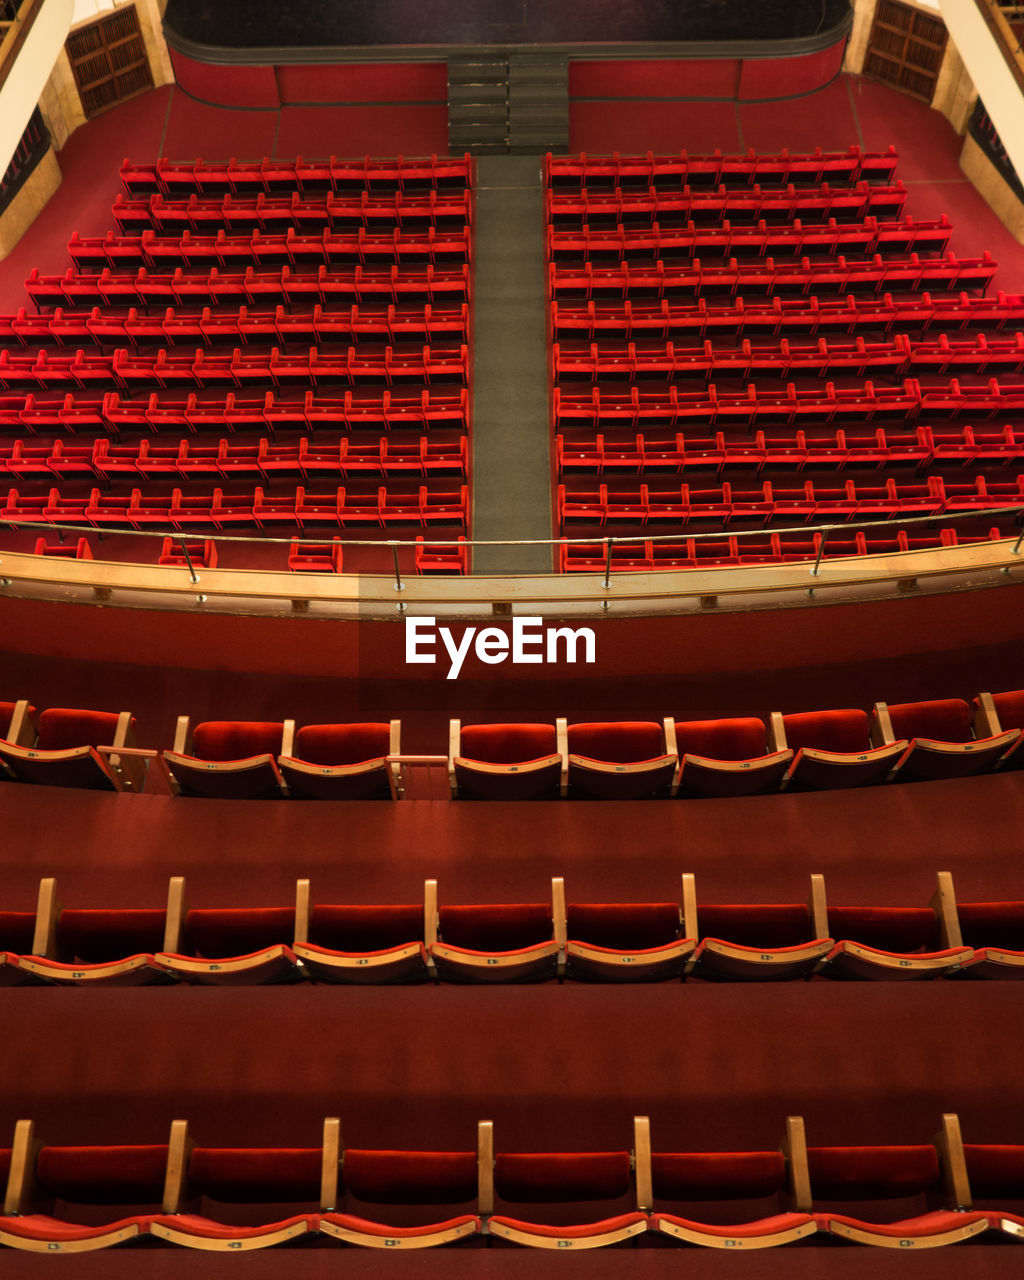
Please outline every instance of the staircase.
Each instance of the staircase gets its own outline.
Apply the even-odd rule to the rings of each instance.
[[[448,96],[449,150],[451,154],[527,154],[562,153],[568,150],[568,63],[567,56],[541,52],[475,51],[448,58]]]

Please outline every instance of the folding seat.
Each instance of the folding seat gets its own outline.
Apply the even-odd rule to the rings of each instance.
[[[145,780],[145,762],[141,755],[134,755],[134,719],[130,712],[112,713],[81,709],[49,708],[40,713],[35,734],[23,718],[16,727],[19,738],[0,741],[0,763],[8,775],[18,781],[100,790],[141,791]]]
[[[492,1236],[530,1247],[555,1250],[581,1250],[615,1245],[647,1231],[647,1214],[638,1210],[631,1152],[624,1151],[553,1153],[495,1153],[492,1163],[481,1156],[480,1212],[487,1217],[486,1231]],[[527,1220],[492,1211],[497,1202],[503,1209],[518,1205],[543,1206],[543,1221]],[[579,1216],[592,1214],[598,1204],[608,1216],[580,1223]],[[484,1121],[480,1127],[490,1130],[490,1122]]]
[[[283,780],[292,798],[345,800],[368,799],[397,799],[404,791],[401,765],[388,759],[401,754],[400,738],[401,722],[397,719],[389,722],[307,725],[295,732],[293,721],[287,721],[278,763]]]
[[[150,1233],[161,1240],[187,1248],[221,1252],[249,1251],[274,1246],[317,1231],[319,1213],[307,1207],[320,1205],[323,1189],[331,1184],[328,1171],[337,1169],[339,1125],[335,1118],[326,1119],[321,1148],[205,1148],[192,1145],[185,1120],[172,1121],[168,1178],[165,1184],[162,1213],[150,1219]],[[188,1206],[198,1201],[200,1212],[190,1212]],[[307,1206],[303,1211],[293,1212],[300,1205]]]
[[[929,979],[954,973],[972,958],[972,949],[962,945],[950,920],[950,911],[947,905],[952,889],[948,873],[939,873],[936,891],[927,907],[831,907],[827,905],[823,876],[818,878],[817,909],[825,930],[838,941],[828,956],[823,972],[829,977],[892,981]]]
[[[422,982],[437,977],[426,948],[427,922],[436,920],[437,906],[436,881],[425,880],[423,904],[401,905],[310,904],[309,880],[298,880],[294,954],[314,981],[350,985]]]
[[[288,562],[289,570],[297,572],[312,572],[341,573],[343,563],[343,549],[340,537],[335,537],[328,543],[311,543],[294,538],[289,545]]]
[[[973,701],[973,717],[972,726],[975,737],[983,739],[1000,736],[1006,732],[1014,730],[1022,731],[1022,736],[1003,756],[997,768],[1017,768],[1024,764],[1024,756],[1019,748],[1024,736],[1024,690],[1015,690],[996,694],[981,693]]]
[[[565,912],[564,883],[561,877],[552,877],[551,900],[547,903],[469,905],[440,907],[435,916],[426,916],[426,947],[431,962],[441,980],[459,983],[480,984],[545,981],[556,977],[562,964],[565,940]]]
[[[680,759],[679,774],[676,783],[677,794],[688,796],[732,796],[756,794],[778,789],[793,759],[794,752],[789,749],[774,751],[769,749],[764,722],[759,719],[750,717],[707,721],[675,721],[676,746]]]
[[[45,537],[39,537],[34,544],[33,555],[69,559],[90,560],[94,559],[88,539],[81,537],[75,542],[68,544],[48,544]]]
[[[162,540],[158,564],[164,566],[202,568],[216,568],[218,563],[218,554],[215,542],[209,539],[196,541],[180,538],[166,537]]]
[[[949,1136],[948,1145],[955,1159],[962,1158],[966,1193],[959,1207],[965,1210],[973,1210],[976,1199],[983,1206],[976,1211],[984,1213],[991,1229],[1000,1231],[1018,1241],[1024,1240],[1024,1144],[1002,1142],[990,1144],[963,1143],[958,1125],[956,1131]]]
[[[612,903],[569,903],[566,907],[566,975],[577,980],[608,982],[632,982],[657,981],[684,976],[687,963],[697,941],[684,933],[684,911],[678,902]],[[692,893],[692,882],[683,877],[683,894]]]
[[[1021,737],[1021,729],[1011,729],[979,739],[973,736],[971,708],[961,699],[942,699],[908,704],[875,703],[872,737],[874,741],[888,744],[904,738],[910,744],[895,766],[894,777],[901,781],[926,780],[973,775],[993,769]]]
[[[939,903],[943,918],[943,933],[949,945],[965,945],[973,951],[950,976],[972,979],[1024,979],[1024,901],[1000,901],[961,903],[957,900],[951,874],[942,871],[939,875]]]
[[[174,980],[155,963],[154,956],[165,944],[166,913],[165,909],[61,909],[54,878],[44,878],[40,883],[31,949],[19,958],[18,969],[37,980],[71,986],[133,986],[166,983]]]
[[[807,1210],[806,1166],[800,1159],[803,1149],[803,1120],[799,1117],[787,1117],[785,1137],[776,1151],[710,1152],[652,1152],[649,1118],[634,1117],[636,1174],[639,1207],[650,1212],[649,1228],[681,1242],[719,1249],[757,1250],[792,1243],[818,1231],[815,1219]],[[654,1207],[667,1201],[686,1204],[702,1215],[697,1219]]]
[[[903,1250],[940,1247],[966,1240],[988,1229],[988,1215],[960,1207],[970,1200],[962,1167],[951,1165],[947,1154],[953,1147],[943,1136],[955,1125],[955,1117],[943,1116],[943,1133],[931,1144],[868,1147],[860,1146],[806,1147],[810,1193],[819,1230],[853,1242]],[[871,1202],[874,1220],[866,1220],[849,1212],[864,1202]],[[836,1208],[822,1208],[822,1202],[831,1202]]]
[[[215,721],[200,723],[191,730],[188,716],[179,716],[173,749],[162,753],[174,795],[246,799],[276,798],[282,796],[282,783],[275,759],[281,753],[285,722],[253,722]]]
[[[567,783],[568,762],[564,746],[559,743],[556,724],[506,723],[462,726],[460,719],[452,719],[450,723],[448,768],[451,798],[523,800],[555,798],[564,793]]]
[[[326,1167],[319,1232],[352,1245],[383,1249],[422,1249],[451,1243],[480,1233],[483,1224],[476,1212],[456,1212],[459,1208],[470,1204],[475,1211],[480,1182],[478,1152],[400,1151],[344,1148],[340,1168],[332,1168],[333,1186],[329,1189]],[[491,1132],[486,1128],[479,1156],[489,1156],[491,1148],[485,1143]],[[387,1223],[365,1216],[371,1205],[374,1213],[389,1218]],[[446,1206],[450,1216],[437,1221],[438,1207]]]
[[[673,722],[668,718],[661,724],[650,722],[594,722],[569,724],[566,731],[566,749],[568,753],[568,793],[571,797],[597,799],[634,799],[669,795],[678,769],[678,758],[675,748]]]
[[[187,909],[184,877],[176,876],[170,880],[163,949],[154,955],[154,961],[165,973],[184,982],[220,986],[249,985],[269,985],[301,981],[305,975],[293,952],[297,913],[295,908],[260,908],[244,907]],[[295,899],[302,899],[300,886]]]
[[[468,573],[468,550],[465,535],[459,535],[457,546],[426,543],[423,535],[417,535],[414,561],[415,573],[422,575],[464,575]]]
[[[147,1233],[161,1206],[170,1159],[169,1145],[105,1146],[45,1146],[35,1135],[34,1122],[22,1119],[15,1126],[13,1147],[5,1153],[9,1169],[3,1215],[0,1219],[0,1244],[17,1250],[40,1253],[83,1253],[111,1247]],[[111,1221],[101,1221],[116,1207],[122,1214]],[[101,1214],[96,1206],[108,1206],[108,1214]]]
[[[822,878],[813,874],[806,903],[698,905],[692,874],[684,874],[684,931],[686,936],[699,940],[687,967],[687,973],[714,980],[774,981],[809,977],[816,973],[834,946],[833,938],[825,934],[825,915],[820,906],[824,889]]]
[[[784,786],[826,789],[860,786],[885,781],[909,744],[904,740],[877,746],[870,738],[871,725],[867,713],[859,709],[841,709],[791,714],[772,713],[769,728],[770,743],[775,750],[792,750],[796,753],[785,777]]]

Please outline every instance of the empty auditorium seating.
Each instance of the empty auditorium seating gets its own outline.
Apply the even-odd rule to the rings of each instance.
[[[1011,729],[979,739],[973,736],[971,708],[961,699],[940,699],[926,702],[902,704],[876,703],[874,713],[876,734],[883,744],[905,739],[909,745],[896,766],[897,776],[904,780],[922,780],[970,775],[993,768],[1020,739],[1020,730]]]
[[[635,799],[668,794],[677,772],[678,758],[673,741],[674,727],[669,719],[662,724],[651,722],[597,722],[568,724],[566,731],[566,745],[568,753],[568,794],[575,797],[614,799]]]
[[[957,898],[951,874],[943,872],[940,876],[940,893],[939,904],[943,914],[943,932],[948,945],[964,944],[973,950],[954,971],[953,976],[974,979],[1024,979],[1024,901],[960,902]]]
[[[758,718],[746,718],[698,721],[675,720],[676,744],[680,762],[677,783],[677,793],[684,796],[714,796],[747,795],[777,789],[793,760],[793,752],[788,749],[774,751],[769,748],[765,723]]]
[[[569,977],[580,980],[639,982],[683,977],[696,940],[685,935],[684,909],[679,902],[583,903],[570,901],[566,904],[566,969]],[[683,876],[683,902],[685,907],[687,893],[692,893],[691,882]]]
[[[0,741],[0,762],[8,776],[19,781],[102,790],[140,791],[144,784],[146,762],[139,756],[131,754],[134,748],[134,720],[130,712],[113,713],[81,709],[49,708],[41,712],[34,725],[26,704],[17,704],[24,709],[13,713],[6,740]]]
[[[564,883],[561,877],[552,877],[551,901],[547,903],[530,903],[440,906],[435,919],[427,919],[427,950],[439,977],[447,981],[471,983],[536,982],[555,977],[563,958],[565,918]]]
[[[858,786],[885,780],[905,751],[908,744],[903,740],[877,745],[871,741],[869,716],[860,709],[849,708],[787,715],[773,713],[770,724],[770,735],[775,749],[796,751],[785,778],[785,785],[813,788]]]
[[[310,725],[296,729],[293,721],[286,722],[278,763],[281,777],[291,797],[305,799],[379,799],[398,798],[403,791],[402,765],[387,758],[401,754],[401,722],[397,719],[390,722]]]
[[[282,783],[276,760],[282,749],[284,723],[210,721],[191,727],[187,715],[178,718],[173,750],[161,753],[175,792],[179,795],[251,799],[276,797],[282,794]]]
[[[298,882],[294,950],[296,958],[314,981],[341,984],[420,982],[436,976],[432,959],[425,948],[429,930],[437,915],[436,880],[425,881],[423,904],[364,905],[311,902],[309,881]]]

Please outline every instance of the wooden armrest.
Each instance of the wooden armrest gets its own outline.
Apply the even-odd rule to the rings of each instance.
[[[991,693],[985,692],[979,694],[973,718],[973,730],[976,739],[996,736],[1002,732],[1002,726]]]
[[[482,1216],[492,1215],[494,1208],[494,1160],[493,1121],[483,1120],[478,1123],[478,1179],[477,1212]]]
[[[937,887],[928,904],[938,917],[940,928],[940,938],[943,948],[959,947],[963,945],[962,932],[959,921],[954,886],[951,872],[937,872]]]
[[[35,1173],[37,1155],[43,1144],[36,1136],[34,1121],[22,1119],[16,1122],[8,1181],[5,1195],[4,1208],[5,1216],[21,1214],[31,1210],[33,1204],[38,1198]]]
[[[452,718],[449,725],[449,742],[448,765],[450,794],[452,798],[457,798],[458,790],[455,766],[455,760],[460,754],[461,720]]]
[[[783,751],[788,749],[788,745],[782,712],[770,712],[768,728],[768,743],[771,752]]]
[[[560,798],[565,798],[568,793],[568,766],[569,768],[567,733],[567,717],[556,717],[556,746],[557,752],[561,759],[561,769],[559,787]]]
[[[944,1113],[942,1117],[942,1129],[933,1141],[938,1152],[947,1199],[946,1207],[958,1210],[969,1209],[973,1206],[958,1115],[954,1113]]]
[[[336,1209],[338,1201],[339,1170],[341,1161],[340,1119],[336,1117],[327,1117],[324,1122],[322,1142],[322,1160],[320,1206],[321,1212],[328,1212]]]
[[[308,942],[311,910],[310,903],[310,882],[308,878],[299,878],[296,882],[295,921],[293,939],[294,944],[304,944]]]
[[[817,938],[824,938],[829,936],[827,905],[824,877],[822,873],[812,873],[810,879],[810,887],[808,905],[811,917],[813,935]]]
[[[887,703],[883,702],[875,702],[870,731],[870,739],[872,746],[877,747],[889,745],[897,741],[892,725]]]
[[[32,946],[33,955],[52,960],[56,960],[56,929],[61,907],[57,894],[56,881],[52,876],[41,879],[37,898],[36,917]]]
[[[779,1149],[786,1158],[788,1189],[794,1209],[798,1212],[812,1212],[812,1200],[804,1120],[798,1116],[789,1116],[786,1121],[786,1132]]]
[[[192,743],[190,727],[190,716],[178,716],[172,750],[176,754],[192,754]]]
[[[650,1212],[653,1205],[653,1187],[651,1153],[651,1137],[649,1116],[634,1116],[634,1150],[633,1154],[636,1197],[636,1208],[643,1212]]]
[[[182,936],[187,910],[185,896],[185,878],[181,876],[172,876],[169,881],[163,947],[164,953],[180,954]]]
[[[695,878],[693,873],[682,873],[681,884],[681,904],[683,924],[683,937],[696,941],[699,938]]]
[[[189,1198],[187,1183],[187,1170],[189,1157],[194,1144],[188,1133],[188,1121],[179,1119],[172,1121],[170,1130],[168,1156],[163,1195],[162,1211],[167,1214],[175,1214],[179,1212],[183,1203]]]

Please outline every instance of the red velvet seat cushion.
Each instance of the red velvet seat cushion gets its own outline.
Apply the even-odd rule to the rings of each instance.
[[[925,738],[948,742],[967,742],[973,739],[971,710],[967,703],[960,699],[944,699],[905,704],[889,704],[888,709],[893,731],[897,739]]]
[[[441,1233],[471,1224],[479,1231],[481,1227],[480,1219],[474,1215],[468,1214],[429,1224],[396,1226],[375,1222],[355,1215],[331,1212],[320,1215],[320,1219],[345,1230],[376,1237],[397,1238],[419,1237],[436,1233]]]
[[[613,1233],[632,1226],[647,1222],[647,1215],[640,1212],[630,1212],[588,1223],[560,1225],[532,1222],[498,1214],[491,1218],[492,1228],[495,1224],[504,1225],[524,1233],[548,1238],[581,1239]]]
[[[702,938],[713,938],[757,949],[768,949],[799,945],[812,939],[811,916],[806,904],[777,904],[701,905],[698,909],[699,932]]]
[[[83,1225],[65,1221],[41,1214],[0,1218],[0,1230],[26,1239],[64,1243],[88,1240],[134,1226],[139,1228],[140,1232],[145,1231],[153,1217],[149,1215],[132,1216],[102,1225]]]
[[[290,908],[226,908],[189,910],[186,921],[185,936],[187,949],[202,957],[232,957],[246,955],[277,944],[291,945],[294,938],[294,910]]]
[[[1024,689],[991,695],[1003,730],[1014,729],[1024,729]]]
[[[562,1203],[619,1199],[630,1190],[630,1157],[628,1152],[600,1152],[596,1153],[556,1153],[496,1154],[494,1164],[494,1188],[502,1200],[521,1203]]]
[[[515,950],[551,940],[553,927],[550,904],[499,904],[475,906],[456,906],[442,907],[439,911],[439,932],[442,940],[451,945],[473,950],[490,952]]]
[[[298,730],[295,740],[295,756],[301,760],[324,766],[352,765],[387,756],[390,750],[390,725],[386,723],[359,723],[355,724],[333,724],[306,726]]]
[[[345,1149],[342,1167],[342,1178],[347,1191],[362,1202],[383,1204],[457,1204],[474,1200],[477,1194],[477,1157],[475,1152],[431,1152]]]
[[[220,762],[237,760],[263,754],[279,755],[282,746],[283,722],[251,722],[213,721],[199,724],[193,730],[193,753],[198,759]]]
[[[32,954],[36,916],[35,912],[0,911],[0,950],[19,955]]]
[[[109,910],[105,909],[66,909],[61,912],[57,928],[58,953],[62,956],[74,957],[88,964],[111,962],[141,953],[152,953],[163,949],[165,921],[164,909]]]
[[[117,713],[61,708],[49,708],[40,714],[38,724],[38,750],[66,750],[88,745],[93,747],[113,744],[119,717]]]
[[[757,758],[767,753],[765,726],[761,720],[754,718],[731,719],[683,722],[676,722],[677,747],[680,755],[689,754],[720,760],[735,761]]]
[[[658,947],[674,941],[680,936],[680,910],[676,903],[639,903],[635,904],[567,904],[568,938],[597,946],[621,950],[636,950]]]
[[[940,945],[938,923],[935,913],[930,908],[868,907],[828,907],[829,935],[837,940],[854,942],[881,950],[900,953],[912,953],[932,950]]]
[[[309,1231],[315,1230],[319,1214],[300,1214],[278,1221],[247,1226],[225,1224],[200,1215],[192,1214],[156,1215],[151,1221],[188,1235],[216,1240],[250,1239],[271,1234],[299,1223],[304,1223]]]
[[[985,1197],[1020,1200],[1024,1199],[1024,1144],[971,1144],[965,1143],[963,1147],[969,1182],[976,1204],[981,1204]]]
[[[974,947],[989,947],[1012,951],[1024,951],[1024,901],[1011,902],[975,903],[958,903],[957,908],[964,944]]]
[[[804,748],[840,753],[861,753],[871,749],[869,737],[869,717],[864,711],[857,709],[844,709],[792,714],[783,717],[787,746],[795,751]]]
[[[309,941],[320,946],[346,952],[366,952],[382,950],[422,939],[424,935],[423,907],[419,905],[391,905],[377,906],[319,905],[313,908]]]
[[[567,729],[568,749],[570,753],[609,763],[636,763],[657,758],[665,754],[664,732],[662,725],[652,722],[596,722],[569,725]]]
[[[652,1153],[651,1162],[654,1195],[658,1199],[693,1201],[728,1199],[755,1199],[772,1195],[786,1188],[786,1169],[784,1156],[777,1152],[700,1153]]]
[[[322,1162],[322,1148],[289,1149],[271,1148],[197,1148],[192,1151],[188,1166],[188,1183],[192,1189],[212,1199],[228,1203],[251,1204],[275,1204],[307,1201],[316,1204],[320,1193]]]
[[[815,1199],[830,1200],[893,1199],[916,1195],[939,1187],[941,1179],[937,1151],[932,1145],[903,1146],[807,1148],[811,1187]]]
[[[868,1221],[837,1213],[814,1214],[823,1229],[831,1231],[831,1223],[840,1223],[891,1238],[927,1237],[960,1230],[985,1217],[983,1213],[940,1210],[910,1218],[891,1222]]]
[[[79,1204],[159,1204],[162,1198],[168,1154],[167,1145],[144,1146],[42,1147],[37,1158],[36,1173],[38,1183],[43,1192],[63,1201]]]
[[[493,764],[518,764],[557,754],[556,730],[553,725],[533,723],[517,724],[494,724],[461,726],[459,754],[465,758]]]

